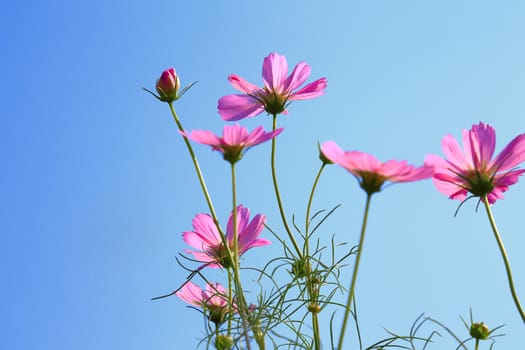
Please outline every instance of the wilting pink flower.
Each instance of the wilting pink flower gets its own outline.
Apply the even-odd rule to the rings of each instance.
[[[249,117],[253,117],[265,111],[270,114],[275,114],[286,113],[286,108],[290,101],[309,99],[317,97],[323,94],[327,84],[326,78],[321,78],[299,89],[301,85],[305,82],[310,74],[311,68],[304,61],[297,64],[291,74],[287,77],[288,71],[288,66],[286,58],[276,53],[272,53],[264,59],[262,73],[264,87],[261,88],[246,81],[238,75],[232,74],[228,78],[233,87],[244,93],[224,96],[220,99],[218,105],[218,110],[223,120],[234,121]]]
[[[474,196],[481,197],[487,196],[489,203],[493,204],[497,200],[503,198],[503,194],[509,186],[516,183],[525,170],[514,169],[525,160],[525,134],[521,134],[513,139],[497,156],[493,158],[496,142],[495,130],[489,125],[481,122],[477,125],[473,125],[470,130],[463,129],[463,150],[454,137],[449,134],[442,139],[442,148],[447,160],[432,154],[426,157],[425,163],[434,167],[433,181],[437,189],[451,199],[464,200],[469,192]]]
[[[219,324],[223,322],[228,310],[228,295],[224,287],[219,283],[207,283],[205,291],[198,286],[188,281],[176,294],[179,298],[190,304],[200,307],[207,313],[210,320],[215,323]],[[234,304],[232,306],[234,311],[236,312],[238,306]]]
[[[382,162],[378,160],[373,156],[362,152],[354,151],[343,151],[334,141],[329,141],[322,144],[321,151],[325,157],[344,168],[354,175],[360,183],[360,185],[369,195],[380,191],[382,186],[386,181],[395,182],[408,182],[420,180],[428,178],[432,176],[432,168],[428,166],[415,167],[409,164],[405,161],[390,160],[386,162]]]
[[[207,214],[198,214],[192,221],[193,231],[188,231],[183,233],[183,238],[186,243],[199,251],[185,250],[186,253],[190,253],[199,261],[206,263],[202,266],[218,267],[222,266],[228,268],[233,265],[228,256],[226,248],[223,244],[220,234],[211,216]],[[268,240],[262,238],[258,238],[263,229],[266,218],[261,214],[257,214],[250,222],[250,214],[249,209],[239,205],[237,208],[237,220],[238,248],[239,256],[251,248],[271,244]],[[233,250],[234,231],[233,222],[233,215],[230,214],[226,232],[226,239],[231,250]]]
[[[194,130],[190,133],[182,133],[186,136],[196,142],[208,145],[210,145],[214,151],[218,151],[222,153],[225,160],[234,163],[241,159],[245,151],[250,148],[261,143],[268,141],[282,132],[282,128],[269,132],[265,132],[262,126],[255,128],[250,134],[245,127],[235,124],[237,125],[226,125],[223,130],[223,136],[221,137],[217,136],[210,131],[200,130]]]
[[[169,102],[175,101],[178,97],[178,92],[180,85],[179,77],[177,75],[173,67],[163,71],[160,77],[157,81],[156,85],[156,89],[159,94],[160,100],[164,101]]]

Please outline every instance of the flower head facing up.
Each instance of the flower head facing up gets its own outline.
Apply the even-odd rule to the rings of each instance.
[[[193,220],[192,225],[194,231],[188,231],[183,233],[183,239],[189,245],[199,251],[187,250],[184,251],[193,255],[197,261],[204,262],[203,266],[233,268],[233,263],[228,256],[226,247],[224,247],[220,234],[211,216],[207,214],[198,214]],[[250,222],[250,214],[249,209],[239,205],[237,208],[237,219],[238,251],[240,256],[249,249],[255,247],[264,246],[270,244],[268,240],[258,237],[264,228],[266,217],[261,214],[257,214]],[[230,214],[226,232],[226,239],[231,250],[233,250],[234,234],[233,219],[233,215]]]
[[[463,130],[463,150],[454,137],[449,134],[442,139],[442,148],[447,160],[432,154],[426,157],[425,163],[434,168],[433,181],[437,189],[451,199],[464,200],[469,192],[474,196],[482,198],[487,196],[489,203],[493,204],[496,200],[503,198],[503,193],[512,185],[516,183],[525,170],[515,169],[519,164],[525,160],[525,133],[517,136],[493,159],[496,142],[496,136],[494,128],[481,122],[477,125],[473,125],[470,130]]]
[[[286,113],[286,107],[291,101],[309,99],[317,97],[322,95],[327,85],[327,78],[321,78],[300,88],[310,75],[311,69],[304,61],[297,64],[290,75],[288,76],[288,66],[286,58],[276,53],[272,53],[264,59],[263,64],[262,74],[264,86],[261,88],[253,84],[248,82],[239,76],[234,74],[230,75],[228,79],[232,86],[243,93],[224,96],[219,101],[218,106],[218,110],[223,120],[234,121],[258,115],[264,111],[270,114],[274,115]]]
[[[189,281],[180,290],[176,292],[177,296],[188,303],[202,308],[212,322],[218,325],[223,322],[228,311],[228,295],[223,286],[219,283],[207,283],[205,291],[198,286]],[[235,304],[232,306],[235,312],[237,308]]]
[[[180,85],[180,80],[173,67],[163,71],[160,77],[157,81],[156,85],[156,89],[159,95],[161,101],[170,102],[174,101],[178,99],[178,93]]]
[[[214,151],[218,151],[223,154],[223,158],[231,163],[235,163],[240,160],[245,152],[250,148],[254,146],[267,141],[275,137],[282,132],[282,128],[269,132],[265,132],[262,126],[256,128],[250,133],[245,127],[235,124],[237,125],[227,125],[224,127],[222,137],[217,136],[210,131],[200,130],[194,130],[190,133],[183,133],[183,135],[196,142],[203,144],[210,145]]]
[[[386,181],[395,182],[408,182],[420,180],[432,177],[432,168],[428,166],[415,167],[409,164],[405,161],[390,160],[386,162],[381,162],[371,155],[362,152],[354,151],[343,151],[334,141],[329,141],[322,144],[321,151],[325,157],[344,168],[354,175],[360,183],[360,185],[369,195],[381,191],[382,186]]]

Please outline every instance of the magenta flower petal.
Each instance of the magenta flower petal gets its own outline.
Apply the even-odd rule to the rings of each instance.
[[[188,303],[202,308],[210,320],[218,325],[225,321],[226,316],[229,310],[228,305],[228,295],[224,287],[219,283],[207,283],[205,290],[202,289],[190,281],[189,281],[184,285],[175,293],[179,298]],[[237,312],[238,308],[234,302],[232,308],[234,312]]]
[[[405,161],[390,160],[384,163],[373,156],[362,152],[352,151],[344,152],[334,141],[328,141],[323,144],[321,148],[322,154],[328,159],[336,164],[340,165],[354,175],[358,180],[362,188],[369,194],[379,192],[386,181],[395,182],[407,182],[420,180],[428,178],[432,176],[432,168],[425,165],[417,168],[409,164]]]
[[[201,288],[191,282],[187,282],[176,294],[179,298],[190,304],[198,306],[202,306],[203,302],[204,302],[203,297],[203,292]]]
[[[311,67],[304,62],[299,62],[295,67],[291,74],[287,77],[282,85],[283,91],[291,91],[296,89],[300,87],[308,78],[311,72]]]
[[[525,134],[521,134],[513,139],[497,156],[490,164],[491,170],[501,172],[509,170],[517,166],[525,160]]]
[[[244,118],[253,117],[258,115],[264,111],[264,106],[260,102],[252,97],[247,95],[228,95],[220,98],[218,104],[218,110],[220,115],[223,120],[230,121],[236,121]]]
[[[326,89],[327,85],[327,78],[321,78],[307,85],[293,94],[289,98],[290,101],[297,100],[302,100],[315,98],[320,96],[324,94],[324,90]]]
[[[228,80],[234,88],[238,90],[247,94],[254,94],[261,90],[261,88],[253,84],[248,82],[238,75],[232,74],[228,77]]]
[[[223,245],[222,239],[215,224],[210,216],[206,214],[197,214],[192,223],[193,231],[183,232],[183,240],[198,251],[189,250],[185,250],[186,253],[192,254],[195,259],[205,264],[200,267],[208,266],[213,268],[218,267],[229,267],[231,263],[227,255],[227,251]],[[256,215],[251,221],[249,209],[239,205],[237,208],[237,231],[239,255],[254,247],[262,246],[270,244],[270,242],[258,237],[262,232],[266,218],[261,214]],[[233,215],[230,213],[226,231],[226,239],[231,250],[233,249],[234,236],[233,221]]]
[[[308,79],[311,70],[309,65],[303,62],[297,64],[290,75],[288,77],[288,64],[285,57],[276,53],[272,53],[263,60],[262,78],[264,86],[260,87],[248,82],[239,76],[231,73],[228,79],[234,88],[246,94],[247,95],[229,95],[221,97],[218,104],[218,111],[223,120],[234,121],[249,117],[253,117],[265,111],[270,114],[287,114],[286,107],[290,101],[297,100],[311,99],[322,95],[327,85],[327,80],[322,78],[301,88],[299,87]]]
[[[509,186],[516,183],[525,170],[512,170],[525,160],[525,134],[521,134],[514,138],[493,160],[496,142],[496,131],[489,125],[481,122],[468,130],[462,130],[463,149],[453,137],[449,135],[445,136],[442,141],[442,147],[447,159],[443,159],[435,155],[430,155],[426,157],[425,163],[434,168],[433,182],[438,190],[446,195],[451,199],[464,200],[470,192],[473,196],[482,197],[487,196],[489,203],[493,204],[497,199],[503,199],[503,193],[508,190]]]
[[[262,73],[263,79],[265,86],[268,90],[278,92],[282,92],[283,83],[285,82],[288,71],[288,65],[285,57],[277,54],[278,53],[272,53],[264,59],[263,64],[263,68]]]
[[[241,159],[246,150],[252,147],[267,141],[281,133],[283,129],[279,129],[269,132],[265,132],[261,125],[250,132],[244,127],[236,124],[237,125],[227,125],[224,127],[222,137],[217,136],[209,131],[195,130],[190,133],[184,132],[183,135],[196,142],[211,146],[213,150],[221,152],[225,160],[234,163]]]

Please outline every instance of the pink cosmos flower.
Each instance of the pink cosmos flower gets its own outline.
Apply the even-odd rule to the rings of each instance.
[[[428,178],[432,176],[432,168],[428,166],[415,167],[409,164],[405,161],[390,160],[386,162],[381,162],[371,155],[362,152],[354,151],[343,151],[334,141],[329,141],[322,144],[321,151],[325,157],[344,168],[354,175],[360,183],[360,185],[369,195],[380,191],[382,186],[386,181],[395,182],[408,182],[420,180]]]
[[[183,239],[189,245],[199,251],[185,250],[186,253],[190,253],[199,261],[205,263],[202,267],[206,266],[215,267],[231,267],[232,263],[229,258],[226,249],[223,245],[220,234],[211,216],[207,214],[198,214],[192,221],[193,231],[188,231],[183,233]],[[239,205],[237,208],[237,221],[238,245],[239,257],[250,248],[264,246],[270,244],[268,240],[258,237],[263,230],[266,218],[261,214],[257,214],[250,222],[250,214],[249,209]],[[226,238],[230,249],[233,249],[233,236],[234,232],[233,223],[233,217],[230,213],[226,231]]]
[[[208,316],[211,321],[217,324],[222,323],[228,311],[228,295],[224,287],[219,283],[207,283],[205,291],[198,286],[188,281],[176,294],[179,298],[190,304],[200,307],[206,312],[208,312]],[[235,304],[233,306],[234,311],[238,310]]]
[[[291,74],[287,77],[288,71],[288,66],[286,58],[276,53],[272,53],[264,59],[262,72],[264,87],[261,88],[244,80],[242,77],[232,74],[227,78],[234,88],[242,92],[243,94],[228,95],[221,98],[218,103],[218,110],[223,120],[234,121],[249,117],[253,117],[265,111],[270,114],[275,114],[286,113],[286,108],[290,101],[309,99],[317,97],[323,94],[327,84],[326,78],[321,78],[301,88],[300,87],[307,79],[310,74],[311,68],[304,61],[297,64]]]
[[[447,160],[432,154],[426,157],[425,163],[434,167],[433,181],[437,189],[451,199],[464,200],[469,192],[474,196],[481,197],[487,196],[489,203],[493,204],[497,200],[503,198],[503,192],[507,191],[510,186],[516,183],[525,170],[518,170],[514,168],[525,160],[525,134],[521,134],[514,138],[497,156],[493,158],[496,142],[495,130],[489,125],[481,122],[477,125],[473,125],[470,130],[463,129],[463,149],[452,135],[447,135],[442,140],[442,148]]]
[[[190,133],[182,133],[186,136],[196,142],[203,144],[210,145],[214,151],[218,151],[222,153],[225,160],[234,163],[241,159],[245,151],[254,146],[267,141],[273,138],[282,132],[282,128],[269,132],[265,132],[262,126],[255,128],[250,134],[245,127],[235,124],[237,125],[228,125],[224,126],[222,137],[217,136],[210,131],[200,130],[194,130]]]

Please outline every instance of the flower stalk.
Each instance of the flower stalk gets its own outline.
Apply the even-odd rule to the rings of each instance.
[[[509,286],[513,300],[518,311],[524,324],[525,324],[525,313],[521,304],[514,286],[513,277],[510,264],[505,247],[502,240],[493,215],[487,195],[482,198],[486,211],[487,215],[489,219],[494,236],[498,244],[499,249],[505,266]]]
[[[293,246],[300,260],[303,256],[301,250],[298,245],[288,224],[281,198],[277,179],[275,162],[276,150],[276,142],[275,138],[272,139],[271,162],[271,166],[272,178],[277,201],[280,214],[283,224]],[[275,113],[273,116],[273,123],[272,130],[275,131],[276,129],[276,124],[277,116]]]
[[[236,193],[235,162],[231,162],[232,199],[233,208],[232,206],[233,230],[233,262],[234,282],[236,291],[236,295],[238,299],[239,313],[245,335],[245,338],[247,349],[250,350],[251,348],[248,329],[249,319],[246,310],[246,304],[240,278],[239,248],[238,237],[238,219]]]
[[[355,288],[359,266],[360,261],[363,249],[367,223],[372,193],[368,193],[366,201],[364,214],[360,236],[359,240],[357,253],[349,291],[342,324],[337,350],[341,350],[343,347],[343,343],[347,325],[348,320],[351,310],[352,300],[353,302]]]

